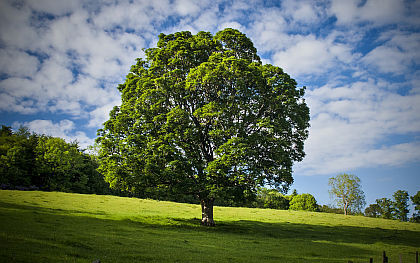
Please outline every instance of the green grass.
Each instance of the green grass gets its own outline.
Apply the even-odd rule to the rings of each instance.
[[[403,262],[414,262],[416,251],[420,250],[420,224],[406,223],[388,220],[320,213],[263,209],[215,207],[214,211],[217,228],[200,227],[201,206],[122,197],[59,193],[7,191],[3,190],[0,194],[0,262],[92,262],[99,259],[103,262],[349,262],[369,262],[369,258],[373,256],[375,262],[381,262],[382,251],[386,250],[391,262],[399,262],[399,255],[402,255]]]

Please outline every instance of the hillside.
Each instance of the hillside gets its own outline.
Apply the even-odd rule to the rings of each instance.
[[[406,223],[389,220],[361,217],[309,212],[262,209],[215,207],[214,213],[217,226],[213,228],[200,227],[201,208],[197,205],[186,204],[110,196],[86,195],[51,192],[26,192],[1,190],[0,195],[0,257],[5,262],[92,262],[98,259],[102,262],[349,262],[369,262],[369,258],[373,256],[375,262],[380,262],[382,251],[386,250],[391,262],[398,262],[400,253],[404,262],[414,262],[416,250],[420,250],[420,224]]]

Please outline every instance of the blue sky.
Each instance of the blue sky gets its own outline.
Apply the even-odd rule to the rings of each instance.
[[[237,28],[251,38],[264,62],[281,67],[297,81],[299,86],[307,86],[306,99],[311,111],[310,135],[305,145],[306,158],[294,168],[295,187],[300,193],[307,192],[314,194],[320,204],[331,204],[328,192],[328,178],[343,172],[360,176],[368,204],[377,198],[390,197],[398,189],[406,190],[413,196],[420,188],[420,51],[420,1],[402,0],[255,1],[251,0],[209,1],[177,0],[126,0],[83,1],[33,0],[0,0],[0,123],[16,128],[23,125],[34,131],[77,141],[83,147],[91,145],[112,107],[120,104],[120,96],[116,88],[124,79],[135,59],[144,55],[142,49],[155,46],[159,33],[171,33],[184,30],[216,32],[226,27]]]

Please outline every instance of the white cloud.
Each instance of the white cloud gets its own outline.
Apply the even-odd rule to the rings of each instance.
[[[361,167],[374,167],[378,165],[399,165],[420,160],[419,141],[413,140],[401,143],[393,142],[384,143],[384,139],[397,135],[402,136],[420,132],[420,103],[420,96],[409,95],[405,96],[384,90],[380,83],[371,80],[366,82],[358,82],[345,86],[325,86],[308,92],[307,101],[311,110],[311,126],[309,138],[305,145],[307,156],[303,162],[297,165],[297,171],[304,174],[324,174],[340,172]]]
[[[410,67],[415,64],[419,65],[420,57],[420,52],[418,47],[420,42],[420,34],[418,33],[410,34],[398,31],[393,31],[382,34],[379,40],[386,41],[383,45],[377,47],[368,53],[362,60],[366,64],[376,67],[380,71],[386,73],[392,73],[397,75],[401,74],[405,74]]]
[[[298,76],[310,74],[313,75],[318,75],[323,74],[332,69],[336,70],[341,68],[341,70],[349,68],[354,60],[357,59],[358,55],[352,53],[352,48],[344,44],[339,43],[335,43],[333,38],[319,39],[312,35],[301,37],[295,37],[293,40],[294,43],[284,50],[276,52],[273,57],[274,63],[279,66],[285,69],[285,71],[294,76]]]
[[[176,0],[175,3],[175,8],[178,13],[182,16],[191,15],[195,16],[199,13],[200,7],[197,1],[189,0]]]
[[[57,112],[79,116],[89,116],[84,110],[92,107],[109,103],[119,97],[116,87],[134,62],[134,59],[144,53],[139,49],[145,45],[142,37],[124,32],[108,32],[89,22],[90,14],[80,6],[71,4],[59,4],[55,1],[42,1],[35,7],[25,4],[18,8],[6,2],[1,4],[7,12],[0,20],[5,20],[1,24],[2,32],[16,33],[16,29],[20,30],[19,35],[0,34],[0,39],[8,47],[0,50],[1,61],[0,66],[2,73],[9,75],[0,82],[1,109],[8,112],[13,111],[26,114],[32,114],[38,112]],[[38,12],[47,12],[41,14],[63,15],[43,23],[41,28],[35,23],[30,22],[32,14],[30,10]]]
[[[293,23],[306,23],[304,24],[317,22],[323,12],[321,8],[318,6],[316,1],[308,1],[284,0],[281,5],[283,12],[283,16],[291,16]]]
[[[359,0],[348,0],[344,1],[340,0],[332,0],[331,5],[330,12],[337,17],[338,23],[343,24],[352,24],[362,22],[370,22],[377,25],[380,25],[392,23],[397,23],[406,20],[405,13],[408,11],[403,0],[368,0],[364,3]]]
[[[32,77],[37,71],[39,66],[39,62],[37,58],[26,53],[18,50],[12,49],[0,49],[0,68],[2,69],[3,73],[15,77]]]
[[[67,1],[45,0],[39,0],[35,1],[27,1],[27,3],[30,7],[32,9],[38,12],[51,14],[54,15],[64,15],[72,12],[76,10],[82,5],[81,1],[77,0]]]

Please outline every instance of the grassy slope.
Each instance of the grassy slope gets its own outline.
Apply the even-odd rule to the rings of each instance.
[[[199,226],[201,210],[200,206],[121,197],[38,192],[0,191],[0,258],[5,262],[91,262],[99,258],[103,262],[347,262],[351,259],[355,262],[369,262],[369,257],[373,257],[375,262],[380,262],[381,251],[386,250],[391,262],[398,262],[401,253],[404,262],[414,262],[414,252],[420,248],[420,224],[404,223],[388,220],[330,214],[279,210],[216,207],[214,212],[217,228],[206,228]]]

